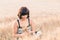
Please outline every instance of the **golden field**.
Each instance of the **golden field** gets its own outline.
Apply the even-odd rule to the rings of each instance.
[[[60,40],[60,0],[3,0],[5,1],[1,0],[0,1],[0,40],[14,40],[13,33],[13,24],[14,22],[17,18],[16,14],[18,13],[18,9],[23,6],[25,6],[29,8],[30,12],[30,18],[36,23],[36,27],[37,31],[38,29],[42,31],[42,35],[36,40]]]
[[[39,28],[42,32],[42,35],[36,40],[60,40],[60,15],[58,14],[47,14],[47,13],[44,15],[45,14],[41,15],[41,14],[38,16],[36,16],[32,17],[34,16],[30,17],[37,25],[36,27],[38,30],[38,26]],[[13,23],[15,19],[16,21],[17,17],[5,17],[5,18],[0,20],[0,40],[13,40],[14,38],[12,34],[13,34]],[[38,14],[37,13],[37,15],[38,15]]]

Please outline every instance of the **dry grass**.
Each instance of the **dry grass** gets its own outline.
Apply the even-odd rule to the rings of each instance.
[[[40,30],[41,28],[42,34],[38,40],[60,40],[60,30],[59,32],[60,28],[60,15],[51,15],[47,16],[42,16],[32,17],[32,18],[35,22],[37,25],[40,25],[36,28],[41,27]],[[13,40],[14,38],[12,34],[13,32],[13,28],[12,30],[13,26],[12,27],[13,22],[11,21],[13,21],[17,18],[11,17],[13,18],[6,18],[5,21],[1,21],[0,19],[1,24],[0,22],[0,40]],[[36,21],[37,21],[37,22],[36,23]]]

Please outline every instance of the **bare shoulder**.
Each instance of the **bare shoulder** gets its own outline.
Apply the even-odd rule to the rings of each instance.
[[[14,27],[15,25],[15,28],[18,24],[16,19],[13,24]]]
[[[33,22],[30,18],[30,24]]]
[[[35,23],[31,18],[30,20],[30,24],[35,24]]]

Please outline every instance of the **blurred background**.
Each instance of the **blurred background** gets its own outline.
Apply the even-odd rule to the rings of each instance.
[[[40,14],[43,14],[43,13],[40,12],[47,12],[47,13],[44,13],[44,14],[56,14],[56,12],[59,12],[60,11],[60,0],[0,0],[0,18],[6,17],[5,16],[16,16],[17,13],[19,8],[22,6],[25,6],[29,8],[31,12],[30,14],[32,14],[33,16],[37,16],[37,15],[33,15],[33,14],[39,14],[40,17]],[[59,13],[57,13],[58,15]],[[53,12],[53,13],[50,12]],[[48,13],[49,12],[49,13]],[[3,15],[3,16],[2,16]]]
[[[60,28],[60,0],[0,0],[0,40],[13,40],[13,35],[12,37],[13,29],[13,24],[15,20],[16,18],[17,20],[17,17],[18,9],[23,6],[26,6],[30,11],[30,17],[37,25],[38,27],[36,28],[41,27],[40,29],[42,30],[42,37],[37,40],[60,40],[60,30],[59,32]],[[36,21],[37,21],[38,22],[36,22]],[[11,31],[11,29],[12,29],[12,30]]]

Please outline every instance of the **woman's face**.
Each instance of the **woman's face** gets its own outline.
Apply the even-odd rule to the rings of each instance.
[[[28,15],[22,15],[22,17],[21,15],[22,19],[26,19]]]

